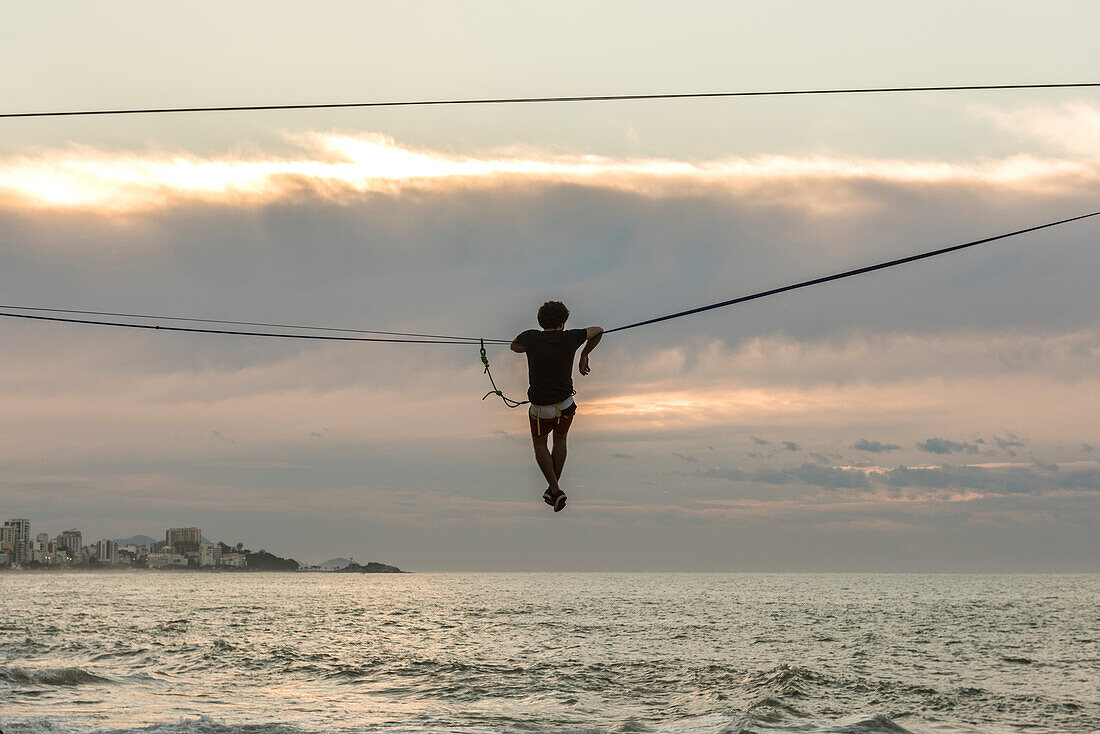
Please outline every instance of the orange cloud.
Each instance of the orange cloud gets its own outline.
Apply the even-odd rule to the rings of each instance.
[[[1100,170],[1089,162],[1021,156],[973,163],[821,156],[800,157],[764,155],[695,162],[668,159],[616,158],[592,155],[555,155],[533,152],[480,156],[463,156],[406,147],[383,135],[330,132],[299,135],[289,138],[303,150],[301,156],[207,157],[178,152],[115,152],[85,147],[40,150],[36,153],[0,159],[0,202],[14,208],[53,208],[125,213],[161,208],[180,202],[241,203],[260,204],[306,193],[330,197],[452,185],[495,185],[503,181],[558,182],[629,190],[646,195],[683,194],[683,186],[725,187],[733,191],[750,191],[758,187],[834,181],[875,181],[911,184],[952,184],[1057,189],[1100,181]],[[819,211],[846,210],[857,204],[849,192],[835,190],[808,197],[805,205]]]

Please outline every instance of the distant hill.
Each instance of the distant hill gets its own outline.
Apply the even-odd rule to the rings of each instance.
[[[246,568],[251,571],[297,571],[301,565],[293,559],[285,559],[274,555],[261,549],[259,552],[246,554]]]
[[[357,563],[353,562],[345,568],[340,569],[336,572],[353,573],[406,573],[395,566],[380,563],[371,561],[364,566]]]
[[[117,539],[114,541],[121,545],[135,545],[151,547],[157,540],[146,535],[136,535],[132,537],[123,539]]]
[[[338,569],[342,569],[347,567],[353,562],[348,558],[334,558],[317,565],[319,568]]]

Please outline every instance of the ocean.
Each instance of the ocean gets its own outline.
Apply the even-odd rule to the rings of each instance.
[[[234,734],[333,732],[676,732],[726,733],[1077,732],[1100,730],[1100,575],[938,575],[553,573],[360,575],[257,573],[166,573],[132,571],[113,573],[0,573],[0,730],[5,732],[204,732]]]

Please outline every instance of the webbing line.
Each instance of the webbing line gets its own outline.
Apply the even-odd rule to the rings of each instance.
[[[219,324],[316,331],[410,337],[428,340],[464,340],[473,343],[478,341],[480,337],[473,337],[403,332],[317,326],[262,322],[252,322],[221,319],[184,317],[118,312],[107,312],[71,309],[23,306],[4,304],[0,304],[0,310],[104,316],[197,323]],[[486,339],[489,343],[504,344],[509,342],[499,339]]]
[[[909,263],[999,240],[1008,238],[1100,215],[1100,211],[1090,213],[1035,226],[910,256],[813,279],[732,299],[609,329],[604,333],[612,333],[708,311],[807,287]]]
[[[291,339],[355,342],[373,342],[462,345],[469,346],[473,342],[467,341],[365,337],[335,336],[326,335],[226,330],[187,327],[100,321],[4,312],[0,312],[0,317],[89,325],[178,332],[243,336],[252,336]]]

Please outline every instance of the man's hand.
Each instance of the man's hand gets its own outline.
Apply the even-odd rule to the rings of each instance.
[[[579,363],[579,371],[582,376],[590,374],[589,360],[588,356],[593,349],[597,346],[601,339],[604,332],[603,327],[586,327],[586,333],[587,341],[581,353]]]

